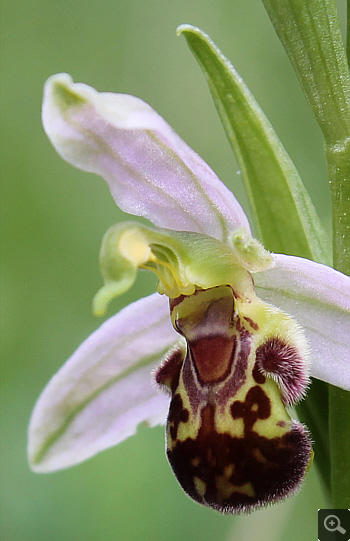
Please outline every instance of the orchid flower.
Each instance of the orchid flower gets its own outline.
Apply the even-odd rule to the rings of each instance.
[[[34,472],[49,472],[75,465],[135,434],[139,423],[167,424],[167,457],[182,488],[197,502],[225,512],[237,513],[283,499],[298,490],[312,461],[312,447],[307,428],[292,417],[288,408],[305,396],[310,375],[350,391],[349,348],[345,338],[350,336],[350,278],[331,268],[302,258],[270,253],[252,236],[248,220],[238,201],[204,161],[170,127],[150,106],[134,96],[99,92],[84,84],[75,84],[67,74],[57,74],[47,81],[44,94],[43,122],[46,133],[60,156],[80,169],[103,176],[118,206],[125,212],[148,219],[152,226],[130,221],[112,226],[103,238],[100,261],[104,284],[93,300],[94,313],[103,315],[110,300],[128,290],[135,282],[138,268],[154,271],[159,279],[157,292],[126,307],[101,325],[79,348],[51,380],[37,401],[29,426],[29,461]]]

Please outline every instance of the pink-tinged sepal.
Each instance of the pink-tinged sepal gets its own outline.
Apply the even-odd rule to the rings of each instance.
[[[169,321],[167,299],[157,294],[153,294],[130,305],[102,324],[77,350],[51,380],[39,398],[32,414],[28,431],[28,457],[33,470],[39,472],[49,472],[73,466],[118,443],[135,433],[140,422],[150,425],[165,424],[168,406],[168,398],[160,394],[152,383],[150,373],[169,349],[179,340]]]
[[[349,342],[350,330],[350,277],[324,265],[303,258],[278,254],[274,254],[275,267],[265,272],[258,272],[254,274],[254,280],[257,296],[266,302],[276,306],[292,316],[303,329],[309,345],[310,375],[345,390],[350,390]]]
[[[123,211],[149,219],[155,225],[177,230],[207,233],[219,239],[227,240],[230,232],[240,227],[250,231],[248,219],[237,200],[211,169],[172,129],[148,104],[133,96],[106,92],[98,92],[88,85],[74,82],[69,75],[62,73],[50,77],[45,85],[42,114],[44,129],[57,152],[66,160],[82,170],[97,173],[105,179],[116,202]]]

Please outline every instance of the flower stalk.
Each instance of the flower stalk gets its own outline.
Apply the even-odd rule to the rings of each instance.
[[[84,84],[76,83],[66,74],[55,75],[46,82],[43,107],[43,122],[46,133],[60,155],[78,168],[101,175],[107,182],[117,205],[128,213],[149,219],[155,228],[129,221],[111,227],[103,239],[100,260],[104,284],[94,299],[95,314],[103,314],[110,300],[133,286],[138,268],[154,271],[159,278],[158,292],[133,304],[108,320],[88,338],[52,379],[35,405],[29,428],[28,458],[34,471],[48,472],[74,465],[134,434],[141,421],[152,425],[165,422],[169,401],[158,393],[155,382],[172,396],[167,421],[167,455],[178,481],[195,501],[230,514],[250,510],[289,496],[298,489],[313,459],[308,431],[300,422],[291,420],[286,409],[304,396],[310,375],[350,391],[349,349],[343,337],[350,332],[350,282],[347,276],[313,260],[328,261],[327,242],[311,202],[291,162],[251,95],[211,40],[199,30],[187,26],[181,29],[199,44],[198,59],[209,58],[208,78],[212,89],[227,130],[239,151],[254,205],[263,204],[264,212],[257,211],[261,231],[265,233],[270,248],[276,238],[283,254],[271,254],[251,235],[249,223],[239,203],[213,172],[149,105],[132,96],[99,92]],[[265,232],[270,210],[274,226]],[[261,153],[250,152],[245,140]],[[289,255],[291,248],[304,258]],[[261,156],[260,170],[253,164]],[[326,439],[321,440],[320,447],[327,448]],[[271,197],[278,184],[278,197]],[[335,354],[330,363],[329,350]]]

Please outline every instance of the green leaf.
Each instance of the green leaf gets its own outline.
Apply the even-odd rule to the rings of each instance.
[[[347,24],[346,35],[347,33],[346,40],[346,49],[348,65],[350,65],[350,39],[349,41],[350,35],[350,15],[349,2],[348,0],[347,7]]]
[[[301,256],[323,263],[331,261],[329,242],[317,216],[314,207],[294,165],[270,124],[249,90],[233,67],[207,35],[197,28],[187,25],[183,25],[178,28],[178,33],[183,33],[191,49],[205,74],[216,106],[231,144],[238,160],[261,238],[265,246],[272,251]]]

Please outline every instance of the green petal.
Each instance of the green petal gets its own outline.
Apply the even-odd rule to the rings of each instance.
[[[250,274],[244,267],[245,257],[250,265],[257,266],[257,270],[261,270],[272,264],[267,253],[267,261],[261,253],[261,246],[256,246],[250,241],[251,250],[247,247],[249,258],[244,252],[244,244],[235,250],[224,243],[207,235],[193,232],[183,232],[148,227],[136,222],[122,222],[111,227],[104,236],[100,253],[100,265],[105,284],[98,292],[94,299],[94,311],[96,315],[103,315],[111,299],[122,294],[132,286],[136,278],[137,269],[142,268],[155,272],[159,279],[158,292],[172,298],[182,295],[192,295],[196,288],[207,289],[223,284],[231,285],[238,297],[251,299],[254,295],[253,281]]]

